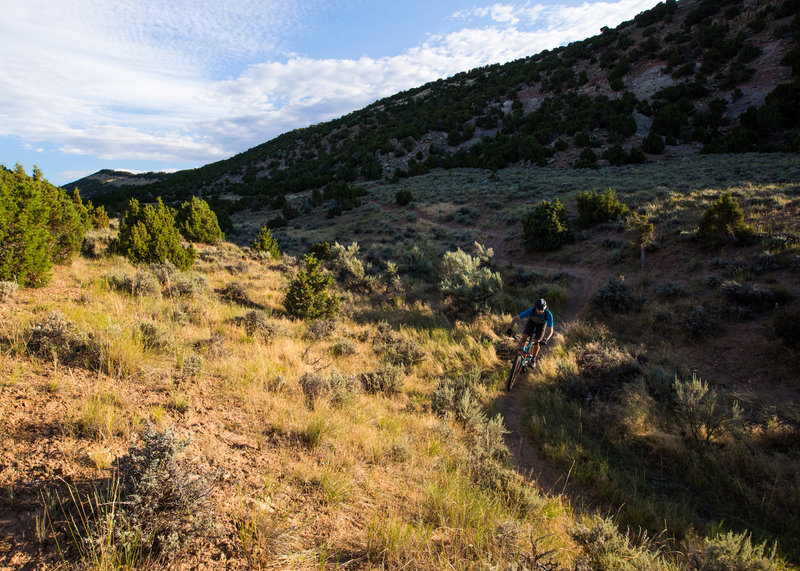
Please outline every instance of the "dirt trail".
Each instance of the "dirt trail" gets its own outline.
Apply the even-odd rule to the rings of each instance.
[[[524,375],[513,391],[501,397],[499,409],[505,420],[505,424],[509,432],[505,437],[506,444],[511,452],[514,465],[527,481],[547,494],[562,494],[568,498],[573,507],[578,508],[585,504],[586,500],[580,490],[569,482],[569,472],[565,472],[543,456],[538,448],[529,436],[524,423],[525,405],[525,396],[524,385],[526,379]],[[574,277],[568,302],[561,316],[556,316],[556,331],[559,324],[576,320],[586,311],[591,294],[595,291],[600,278],[589,269],[564,266],[536,266],[537,270],[565,272]]]

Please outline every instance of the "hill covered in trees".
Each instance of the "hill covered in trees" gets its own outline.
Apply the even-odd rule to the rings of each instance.
[[[599,35],[506,64],[485,66],[399,93],[336,120],[287,133],[226,160],[173,174],[127,175],[107,170],[64,186],[70,190],[75,187],[116,211],[132,196],[146,202],[161,196],[168,201],[182,201],[192,195],[204,195],[219,214],[264,206],[283,207],[287,195],[324,188],[334,182],[352,184],[421,175],[437,168],[584,167],[638,163],[673,154],[797,151],[800,143],[797,105],[800,67],[800,3],[796,0],[777,2],[735,0],[719,1],[665,1],[613,29],[603,28]]]

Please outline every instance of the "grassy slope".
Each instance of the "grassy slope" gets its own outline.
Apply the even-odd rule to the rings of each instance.
[[[637,311],[609,321],[620,354],[644,354],[668,373],[688,374],[693,369],[741,394],[764,441],[796,433],[797,375],[763,324],[727,318],[719,292],[703,283],[706,276],[726,273],[745,282],[787,288],[797,301],[797,265],[755,277],[746,269],[757,249],[710,250],[687,239],[707,202],[730,187],[753,223],[764,233],[797,235],[800,170],[795,156],[774,156],[700,157],[598,171],[506,170],[441,172],[372,189],[372,202],[330,222],[321,211],[303,215],[277,234],[285,246],[300,252],[316,240],[358,241],[367,260],[400,259],[402,250],[415,243],[436,253],[477,241],[493,246],[508,287],[503,298],[494,301],[495,312],[474,322],[448,321],[430,287],[407,280],[401,301],[344,292],[346,310],[333,333],[316,337],[312,327],[283,317],[281,302],[295,264],[257,262],[231,244],[205,250],[195,270],[209,281],[191,297],[132,296],[110,289],[108,276],[135,272],[121,259],[80,260],[57,271],[53,282],[44,289],[20,291],[2,307],[1,393],[3,554],[0,564],[10,566],[59,560],[52,540],[36,543],[34,518],[44,491],[101,481],[133,435],[149,422],[192,437],[187,457],[196,472],[221,471],[214,497],[219,536],[204,548],[181,557],[222,567],[306,568],[350,563],[357,567],[474,567],[530,561],[539,553],[553,549],[552,559],[565,567],[579,556],[598,556],[581,544],[581,517],[564,497],[546,497],[506,466],[485,423],[472,424],[432,412],[432,396],[443,379],[468,381],[478,402],[491,411],[501,391],[505,362],[498,354],[509,315],[544,287],[555,301],[557,320],[570,302],[564,292],[578,292],[574,280],[552,279],[558,268],[601,284],[607,275],[621,274],[648,303]],[[592,338],[582,323],[562,326],[539,374],[529,376],[519,394],[530,397],[529,427],[542,450],[567,472],[572,468],[589,502],[612,514],[625,502],[637,507],[645,524],[650,510],[673,512],[677,527],[664,535],[689,538],[719,517],[674,510],[674,500],[638,491],[612,463],[604,483],[591,475],[614,456],[577,454],[575,449],[611,438],[559,440],[542,426],[542,402],[564,406],[547,418],[569,436],[580,410],[555,388]],[[655,222],[659,249],[648,254],[644,272],[620,227],[611,224],[585,233],[579,242],[558,253],[537,257],[522,253],[520,219],[533,202],[558,196],[571,207],[575,192],[609,187]],[[388,357],[378,349],[387,335],[422,349],[423,361],[405,368],[403,391],[393,396],[354,393],[338,404],[323,398],[310,407],[298,382],[305,373],[357,375],[378,369]],[[59,309],[82,330],[104,340],[108,356],[101,372],[74,362],[30,355],[25,348],[29,327]],[[661,315],[700,302],[718,314],[715,334],[698,340]],[[625,418],[629,449],[660,439],[661,451],[683,448],[679,435],[647,418]],[[776,469],[764,471],[765,496],[776,473],[787,491],[796,485],[796,451],[765,447]],[[269,339],[247,334],[240,320],[253,308],[266,312],[273,334]],[[680,283],[692,298],[679,303],[660,301],[655,289],[669,281]],[[417,200],[406,210],[392,204],[397,189],[411,189]],[[249,301],[227,301],[222,291],[239,281]],[[250,213],[238,223],[255,231],[270,213]],[[634,400],[607,400],[608,419]],[[680,565],[682,560],[674,551],[657,565]],[[796,248],[778,252],[782,259],[796,259]],[[761,528],[759,537],[782,537],[780,532]],[[588,426],[597,409],[584,411]],[[781,421],[769,425],[765,410]],[[752,348],[742,356],[741,338]],[[616,547],[620,558],[635,558]]]

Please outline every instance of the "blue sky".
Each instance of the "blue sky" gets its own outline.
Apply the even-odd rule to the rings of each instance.
[[[135,171],[166,171],[196,167],[237,154],[287,131],[336,118],[397,92],[485,64],[506,62],[597,34],[603,26],[613,27],[658,3],[653,0],[575,0],[484,3],[453,0],[176,0],[4,0],[0,32],[0,163],[10,167],[20,162],[29,173],[36,163],[51,182],[61,185],[104,168]]]

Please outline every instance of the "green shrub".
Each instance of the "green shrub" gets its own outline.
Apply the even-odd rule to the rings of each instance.
[[[502,288],[502,281],[499,274],[483,266],[493,254],[492,249],[486,250],[480,245],[476,243],[479,253],[475,258],[459,249],[445,253],[442,262],[441,280],[438,287],[445,297],[451,299],[456,307],[464,309],[468,308],[474,310],[485,307],[487,301],[491,296]],[[484,260],[481,256],[481,252],[487,254]]]
[[[424,358],[425,354],[418,342],[400,335],[391,333],[386,333],[379,336],[374,344],[374,350],[381,355],[384,360],[391,364],[399,366],[409,366],[420,363]]]
[[[265,340],[269,340],[281,333],[280,328],[277,324],[269,320],[268,314],[264,311],[260,310],[251,310],[244,316],[243,321],[247,335],[253,337],[258,336]]]
[[[688,555],[693,568],[699,571],[764,571],[786,569],[785,565],[776,554],[777,545],[773,544],[771,549],[764,543],[758,543],[754,544],[751,540],[749,532],[739,533],[730,531],[711,538],[704,539],[701,548]]]
[[[257,251],[267,253],[271,258],[276,259],[280,257],[280,251],[277,243],[271,233],[271,230],[266,226],[261,229],[261,230],[252,245],[252,248]]]
[[[773,317],[773,325],[778,336],[787,346],[795,350],[800,350],[800,313],[790,314],[785,308],[777,307],[774,312]]]
[[[306,267],[298,273],[297,277],[291,281],[285,303],[287,312],[293,317],[300,319],[309,320],[321,318],[332,318],[338,313],[340,304],[339,298],[334,294],[329,293],[328,289],[333,281],[333,277],[322,273],[319,267],[320,262],[309,254],[305,259]]]
[[[642,144],[642,151],[649,154],[661,154],[665,148],[664,140],[661,135],[651,130],[648,136],[644,140]]]
[[[598,195],[597,191],[579,193],[576,200],[578,215],[576,222],[577,226],[581,228],[589,228],[597,224],[612,221],[622,218],[627,215],[629,211],[628,207],[617,199],[615,195],[615,191],[610,188]]]
[[[0,281],[0,302],[4,303],[12,299],[16,293],[18,291],[19,287],[17,283],[12,281]]]
[[[646,546],[637,546],[632,543],[627,534],[620,533],[612,519],[598,516],[594,516],[588,525],[581,524],[571,530],[572,537],[583,549],[583,553],[576,561],[576,569],[625,569],[654,570],[662,568],[656,554],[649,552]]]
[[[87,209],[89,212],[89,223],[92,228],[97,229],[101,229],[108,228],[110,223],[109,218],[104,206],[102,205],[96,207],[92,206],[91,201],[87,201]]]
[[[555,250],[572,240],[572,233],[564,204],[563,205],[557,198],[554,203],[545,200],[539,203],[532,212],[526,215],[522,222],[523,226],[525,248],[529,251]]]
[[[744,284],[731,280],[723,282],[720,286],[720,291],[726,297],[730,304],[747,308],[770,307],[774,306],[776,302],[786,300],[781,300],[776,292],[769,289],[764,289],[756,285]]]
[[[399,266],[402,272],[415,277],[424,278],[430,278],[435,275],[433,262],[432,262],[428,253],[422,250],[416,243],[412,248],[405,250],[401,252],[398,260]]]
[[[331,349],[331,353],[335,356],[348,356],[356,354],[358,351],[358,347],[356,343],[351,339],[346,338],[342,338],[335,343]]]
[[[0,166],[0,280],[13,281],[24,286],[42,286],[49,282],[53,263],[66,263],[80,250],[87,227],[85,206],[73,201],[63,190],[52,185],[41,177],[41,171],[35,168],[33,177],[28,177],[20,164],[13,172]]]
[[[744,222],[744,215],[737,201],[733,199],[730,192],[725,192],[710,206],[706,209],[698,226],[698,236],[702,239],[716,245],[721,245],[740,242],[750,242],[753,237],[753,232]]]
[[[309,408],[315,408],[317,401],[323,398],[335,405],[339,405],[355,397],[360,392],[360,382],[355,376],[342,374],[335,371],[328,377],[324,377],[316,373],[306,373],[298,380]]]
[[[366,392],[374,394],[379,393],[386,395],[390,395],[398,393],[402,389],[405,376],[402,367],[388,365],[374,371],[362,373],[360,378],[363,387]]]
[[[413,193],[409,190],[405,189],[401,189],[396,192],[395,197],[396,204],[400,206],[405,206],[411,203],[414,199]]]
[[[247,286],[242,282],[238,281],[234,281],[226,284],[220,291],[221,299],[242,305],[248,305],[252,304],[247,290]]]
[[[597,168],[597,157],[594,151],[591,148],[587,147],[582,150],[578,160],[575,165],[575,168]]]
[[[213,484],[213,477],[193,470],[187,462],[177,459],[189,442],[180,439],[169,429],[163,432],[150,429],[143,434],[140,446],[132,446],[127,453],[115,462],[120,482],[120,492],[117,505],[118,517],[99,521],[97,532],[113,534],[117,541],[123,542],[135,537],[139,543],[137,551],[128,555],[141,557],[142,562],[157,557],[159,561],[166,562],[177,558],[182,549],[213,534],[214,528],[212,500],[210,492]],[[118,525],[113,530],[102,529],[113,522]]]
[[[220,228],[216,214],[212,211],[207,202],[197,197],[193,197],[190,201],[182,203],[176,216],[176,224],[181,234],[187,241],[211,244],[217,243],[223,239],[224,235]]]
[[[142,270],[137,270],[132,273],[114,272],[109,274],[105,277],[110,289],[122,292],[132,296],[160,296],[161,292],[161,288],[157,279],[149,272]]]
[[[344,246],[336,242],[330,246],[330,260],[328,266],[336,273],[338,281],[348,288],[362,288],[366,285],[364,265],[358,257],[359,250],[359,246],[355,241],[348,246]]]
[[[632,290],[624,282],[624,277],[617,277],[611,276],[606,283],[591,296],[590,300],[593,305],[605,312],[613,314],[618,313],[624,313],[634,308],[635,300]]]
[[[693,373],[691,381],[680,381],[676,376],[674,385],[675,393],[676,412],[683,425],[688,427],[689,433],[695,443],[708,442],[730,431],[739,420],[742,413],[737,402],[731,400],[724,390],[713,387]]]
[[[148,265],[148,270],[158,281],[162,286],[169,284],[172,280],[176,278],[179,273],[178,269],[175,265],[168,261],[161,263],[152,263]]]
[[[140,341],[145,349],[154,350],[162,350],[168,347],[171,343],[170,334],[163,326],[155,322],[147,320],[139,320],[135,326],[135,332],[136,336]]]
[[[51,313],[42,320],[32,324],[27,331],[27,349],[32,353],[43,358],[56,359],[63,362],[73,362],[82,358],[86,351],[86,340],[80,333],[75,323],[58,310]]]
[[[325,241],[313,244],[310,249],[310,252],[314,257],[322,262],[326,262],[331,260],[333,256],[331,243]]]
[[[125,256],[133,263],[155,263],[169,261],[182,270],[186,270],[194,264],[195,254],[193,247],[185,248],[181,247],[181,237],[170,210],[159,197],[155,205],[148,204],[143,206],[135,199],[131,199],[120,222],[116,251]]]
[[[696,337],[704,337],[712,333],[717,326],[717,322],[709,311],[702,305],[696,305],[686,312],[681,320],[681,324],[690,335]]]

